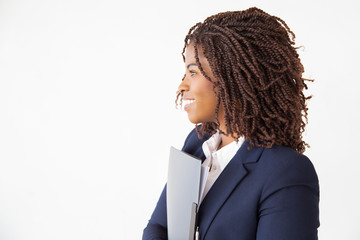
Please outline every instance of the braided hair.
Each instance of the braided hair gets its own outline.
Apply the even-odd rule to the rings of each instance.
[[[198,23],[191,28],[185,38],[185,44],[182,52],[183,60],[186,48],[190,43],[194,43],[196,63],[204,77],[213,83],[217,93],[218,101],[215,112],[217,117],[220,104],[222,104],[225,114],[226,133],[220,132],[234,137],[243,136],[250,141],[251,146],[270,148],[275,144],[289,146],[302,154],[309,145],[302,140],[302,134],[308,121],[306,100],[312,98],[304,96],[303,90],[308,88],[302,75],[304,70],[294,44],[295,35],[283,20],[275,16],[270,15],[260,9],[254,7],[243,11],[230,11],[217,14],[209,17],[202,23]],[[200,138],[203,134],[214,134],[219,128],[219,120],[215,122],[206,122],[196,127]],[[200,48],[208,61],[212,72],[215,79],[211,79],[204,71],[199,60],[199,52]],[[181,97],[183,93],[178,93],[177,98]]]

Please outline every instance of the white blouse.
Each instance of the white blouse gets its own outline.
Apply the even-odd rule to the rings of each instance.
[[[238,142],[234,141],[218,150],[217,149],[221,142],[221,136],[219,132],[217,132],[202,144],[202,148],[205,155],[206,159],[202,164],[201,188],[200,195],[200,204],[212,186],[223,170],[234,156],[241,146],[244,141],[243,137],[238,138]]]

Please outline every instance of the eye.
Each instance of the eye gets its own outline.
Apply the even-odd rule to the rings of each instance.
[[[192,76],[196,74],[196,72],[191,70],[189,70],[190,75]]]

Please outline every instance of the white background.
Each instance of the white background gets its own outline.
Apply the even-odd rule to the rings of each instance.
[[[360,18],[358,1],[280,1],[249,1],[233,0],[172,1],[66,0],[59,1],[37,0],[0,0],[0,240],[91,239],[140,239],[166,180],[169,145],[181,148],[186,135],[194,127],[188,121],[185,113],[174,108],[175,92],[184,72],[181,52],[185,35],[191,26],[211,15],[223,11],[245,9],[254,5],[285,20],[296,35],[297,45],[306,47],[299,52],[306,70],[305,77],[315,79],[315,83],[309,83],[309,93],[315,97],[309,102],[309,123],[305,137],[312,147],[304,153],[313,161],[319,175],[321,191],[320,213],[321,225],[319,232],[320,239],[360,239],[359,220],[360,210],[358,137],[360,133],[359,88],[359,26]]]

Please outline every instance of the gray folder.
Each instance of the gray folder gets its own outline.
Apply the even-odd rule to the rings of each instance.
[[[197,208],[199,201],[200,178],[201,174],[201,167],[202,161],[199,159],[192,156],[173,147],[170,147],[170,153],[167,186],[167,215],[168,237],[169,240],[187,240],[185,239],[193,240],[195,235],[196,218]]]

